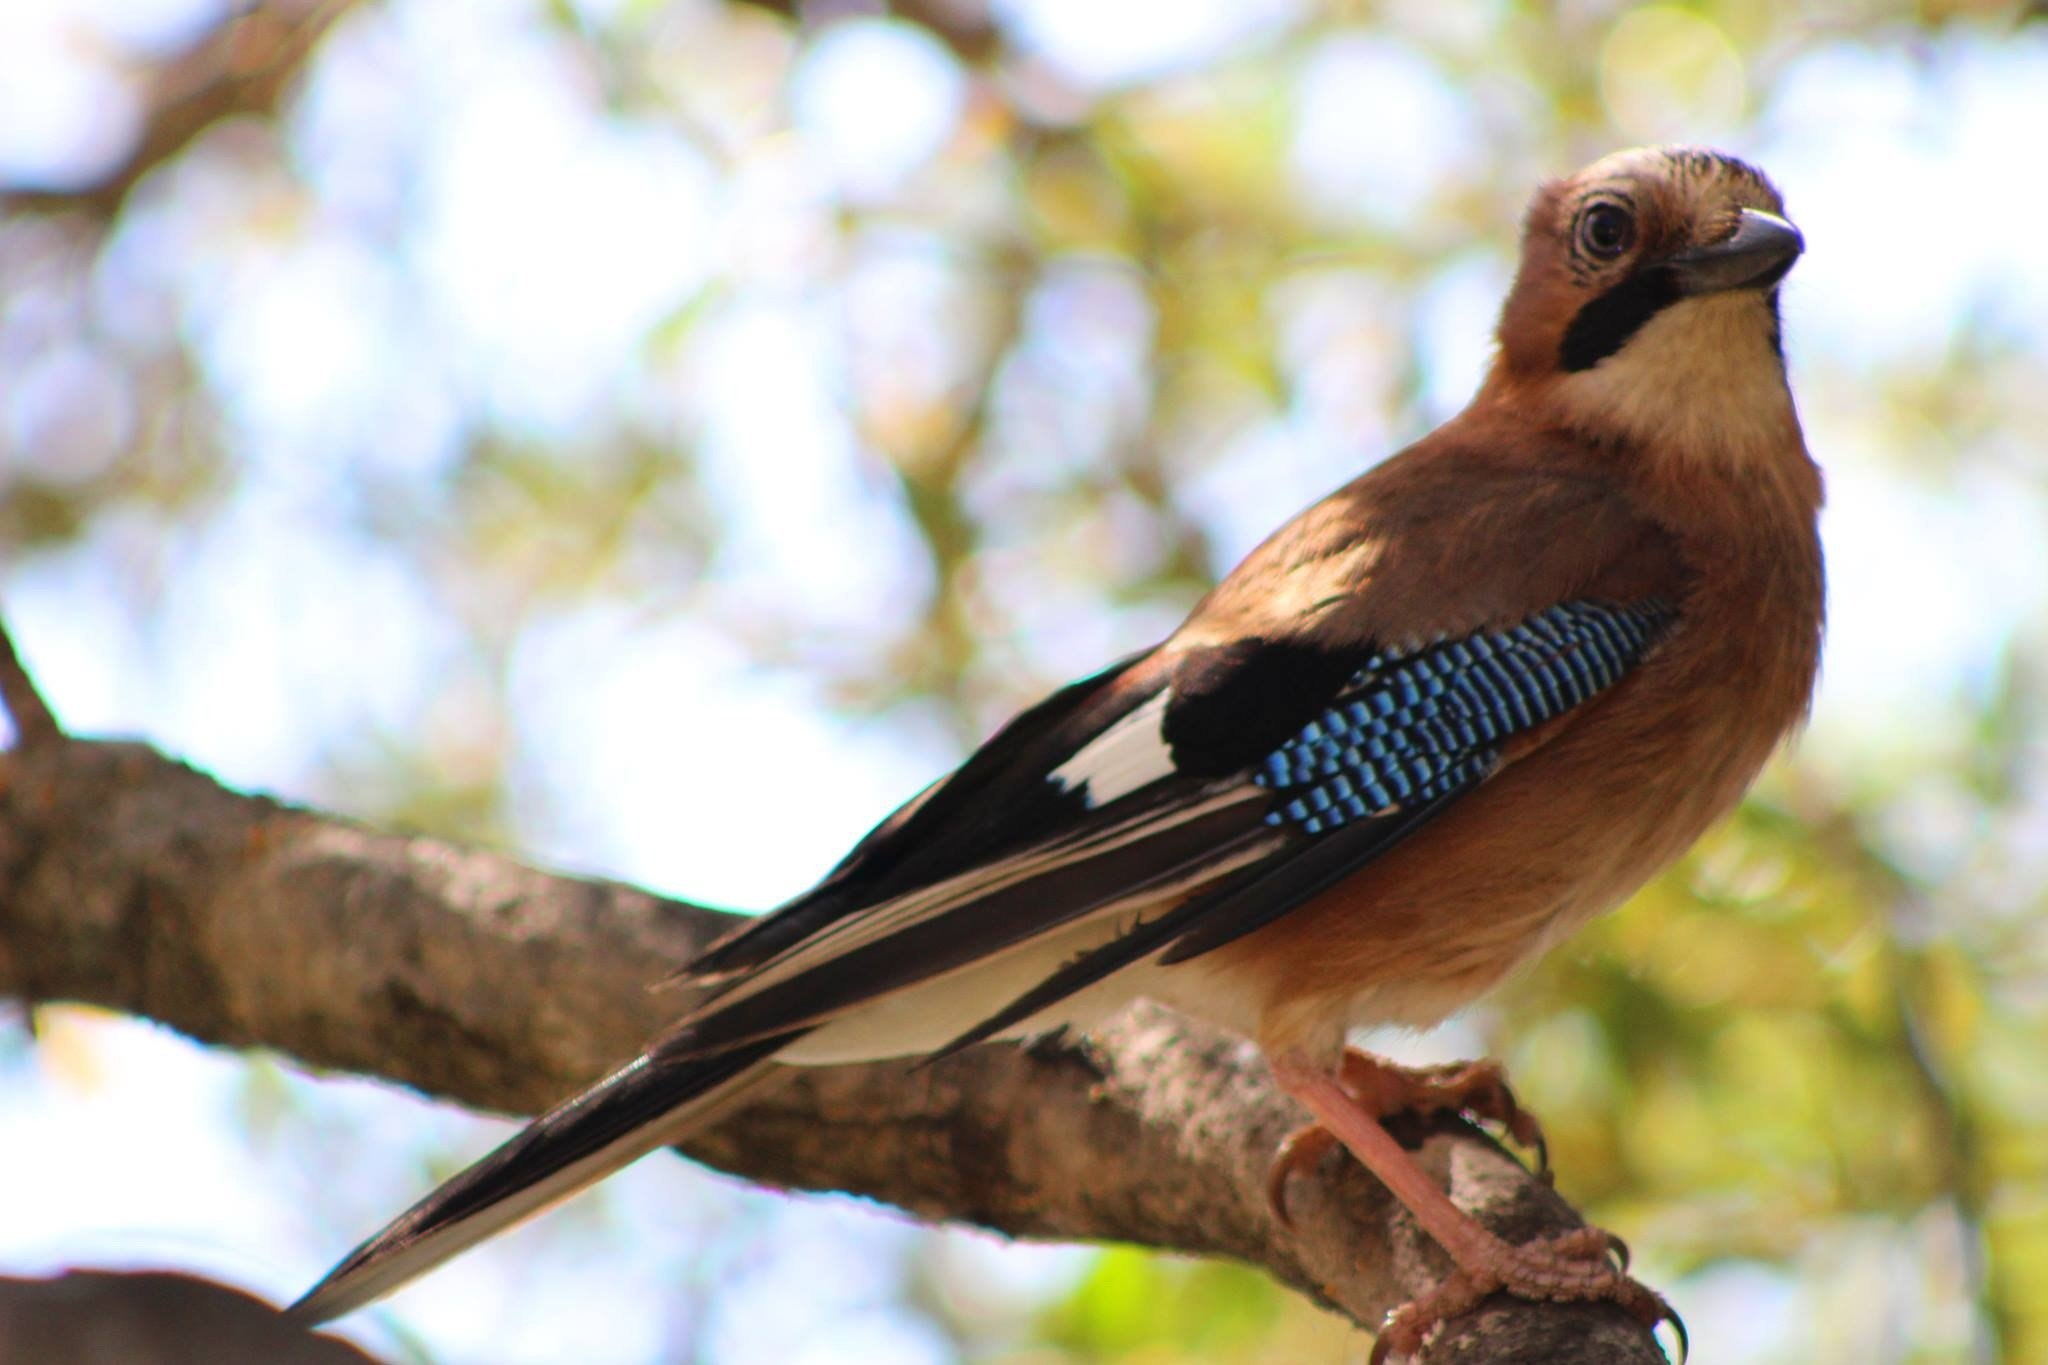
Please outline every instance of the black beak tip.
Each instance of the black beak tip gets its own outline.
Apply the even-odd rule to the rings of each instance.
[[[1797,227],[1782,217],[1758,210],[1742,209],[1733,232],[1721,240],[1680,253],[1671,263],[1685,292],[1696,294],[1746,288],[1769,288],[1782,280],[1805,249],[1804,239]]]
[[[1738,228],[1738,235],[1747,230],[1755,234],[1760,246],[1768,244],[1768,249],[1780,252],[1787,267],[1805,251],[1804,236],[1796,226],[1784,218],[1752,210],[1743,210]]]

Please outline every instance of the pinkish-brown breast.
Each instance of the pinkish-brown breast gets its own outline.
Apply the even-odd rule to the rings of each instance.
[[[1319,560],[1318,517],[1307,517],[1286,545],[1264,547],[1275,580],[1297,579],[1292,591],[1342,616],[1348,634],[1403,644],[1512,623],[1559,601],[1582,598],[1630,602],[1658,596],[1678,606],[1677,622],[1648,659],[1613,689],[1518,742],[1502,771],[1357,876],[1217,954],[1209,969],[1258,981],[1262,1043],[1330,1048],[1345,1027],[1376,1022],[1435,1023],[1593,915],[1613,907],[1677,857],[1735,804],[1778,744],[1804,717],[1818,664],[1822,577],[1811,504],[1740,507],[1741,489],[1719,489],[1673,509],[1656,486],[1609,475],[1588,457],[1474,441],[1474,429],[1453,427],[1339,492],[1325,517],[1371,528],[1366,551]],[[1228,630],[1229,595],[1203,605]]]

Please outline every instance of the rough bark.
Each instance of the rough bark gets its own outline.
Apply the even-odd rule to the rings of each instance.
[[[384,832],[232,790],[139,744],[69,739],[38,720],[32,691],[8,651],[0,652],[0,694],[19,718],[16,747],[0,755],[0,993],[34,1001],[82,1001],[152,1018],[217,1046],[278,1049],[311,1067],[369,1073],[492,1112],[531,1113],[630,1054],[674,1009],[674,998],[648,987],[732,917],[604,881],[550,874],[492,852]],[[1271,1085],[1252,1049],[1161,1009],[1141,1007],[1084,1042],[982,1047],[922,1070],[891,1064],[805,1073],[687,1146],[694,1159],[778,1187],[863,1193],[927,1218],[965,1220],[1018,1237],[1122,1241],[1246,1260],[1368,1327],[1445,1272],[1443,1257],[1374,1180],[1335,1155],[1293,1189],[1294,1229],[1282,1229],[1268,1209],[1263,1184],[1276,1141],[1302,1117]],[[1612,1307],[1496,1301],[1441,1331],[1424,1357],[1431,1362],[1660,1362],[1664,1357],[1646,1330]],[[1516,1241],[1578,1225],[1570,1207],[1481,1134],[1455,1122],[1428,1134],[1420,1158],[1485,1223]]]

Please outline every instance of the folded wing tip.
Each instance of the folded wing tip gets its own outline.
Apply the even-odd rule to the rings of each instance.
[[[458,1254],[712,1120],[774,1073],[768,1058],[789,1040],[780,1036],[706,1060],[664,1064],[644,1055],[535,1121],[495,1151],[438,1188],[351,1253],[286,1311],[287,1318],[309,1327],[337,1318],[385,1296]]]
[[[378,1300],[418,1273],[404,1246],[393,1247],[389,1231],[355,1250],[281,1313],[287,1320],[310,1330],[345,1316]]]

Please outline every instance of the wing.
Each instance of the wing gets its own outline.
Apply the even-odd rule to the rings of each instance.
[[[1126,658],[1095,675],[1063,688],[1006,724],[951,775],[927,788],[867,834],[815,888],[774,912],[748,923],[714,944],[679,973],[683,980],[700,985],[759,967],[809,937],[877,905],[952,878],[1070,829],[1085,812],[1086,802],[1061,784],[1044,781],[1051,769],[1098,732],[1109,729],[1160,690],[1150,651]]]
[[[956,1040],[959,1047],[1008,1028],[1125,965],[1150,957],[1179,962],[1245,935],[1334,884],[1423,825],[1498,769],[1511,742],[1589,702],[1640,664],[1675,617],[1666,602],[1562,602],[1508,628],[1434,642],[1420,649],[1325,651],[1307,643],[1251,641],[1138,658],[1056,696],[1015,723],[957,773],[888,821],[811,897],[764,921],[747,973],[724,981],[654,1050],[656,1055],[707,1055],[785,1034],[1093,918],[1163,910],[1061,968]]]
[[[434,1193],[356,1251],[292,1310],[314,1322],[359,1305],[722,1112],[773,1071],[773,1058],[810,1028],[864,1004],[1098,916],[1140,910],[1116,935],[1049,972],[1013,1001],[989,1000],[989,1012],[940,1053],[998,1034],[1132,962],[1186,960],[1259,928],[1377,857],[1497,771],[1514,741],[1592,701],[1639,665],[1674,618],[1665,604],[1567,601],[1511,627],[1404,650],[1329,651],[1299,642],[1250,641],[1138,657],[1056,695],[1008,727],[961,769],[886,821],[814,892],[715,952],[709,999],[639,1059],[539,1119],[511,1143]]]

